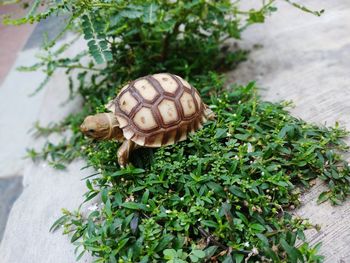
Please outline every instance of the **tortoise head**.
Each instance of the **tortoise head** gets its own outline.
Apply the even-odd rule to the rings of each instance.
[[[117,119],[113,113],[99,113],[99,114],[87,116],[83,122],[80,127],[81,132],[87,136],[91,138],[99,140],[107,139],[116,139],[119,141],[123,141],[123,135],[122,131],[119,127],[119,124]]]

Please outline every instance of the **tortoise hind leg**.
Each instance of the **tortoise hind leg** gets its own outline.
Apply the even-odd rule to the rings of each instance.
[[[129,158],[131,151],[132,151],[137,148],[137,146],[133,141],[129,140],[125,140],[120,147],[117,154],[118,156],[118,162],[121,168],[125,168],[125,167],[129,162]]]
[[[204,112],[205,118],[206,118],[210,120],[214,120],[216,116],[214,112],[206,105],[205,106]]]

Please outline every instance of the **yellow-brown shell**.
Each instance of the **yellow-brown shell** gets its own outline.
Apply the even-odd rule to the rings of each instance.
[[[116,98],[109,103],[108,108],[115,113],[125,138],[133,141],[138,145],[150,147],[158,147],[175,143],[175,142],[185,140],[189,132],[193,132],[202,127],[202,124],[207,121],[204,114],[205,106],[202,101],[197,90],[193,87],[185,80],[178,76],[167,73],[160,73],[139,78],[123,87]]]

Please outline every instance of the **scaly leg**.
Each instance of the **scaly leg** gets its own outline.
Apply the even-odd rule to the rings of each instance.
[[[137,146],[133,141],[129,140],[125,140],[120,147],[118,151],[118,162],[120,166],[120,167],[125,168],[125,167],[129,162],[129,156],[132,150],[133,151],[136,147],[137,149]]]
[[[205,106],[204,114],[206,118],[210,120],[214,120],[215,118],[216,117],[214,112],[206,105]]]

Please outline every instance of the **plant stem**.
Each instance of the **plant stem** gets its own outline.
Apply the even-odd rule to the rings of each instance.
[[[94,71],[98,72],[102,71],[100,69],[92,68],[87,67],[78,65],[69,66],[63,65],[65,66],[60,65],[56,66],[59,68],[74,69],[82,69]]]
[[[182,19],[176,23],[173,30],[171,34],[169,33],[167,33],[163,41],[163,47],[161,57],[161,61],[164,62],[167,58],[170,42],[170,38],[174,35],[176,40],[176,37],[179,32],[179,28],[182,23],[183,19]]]

